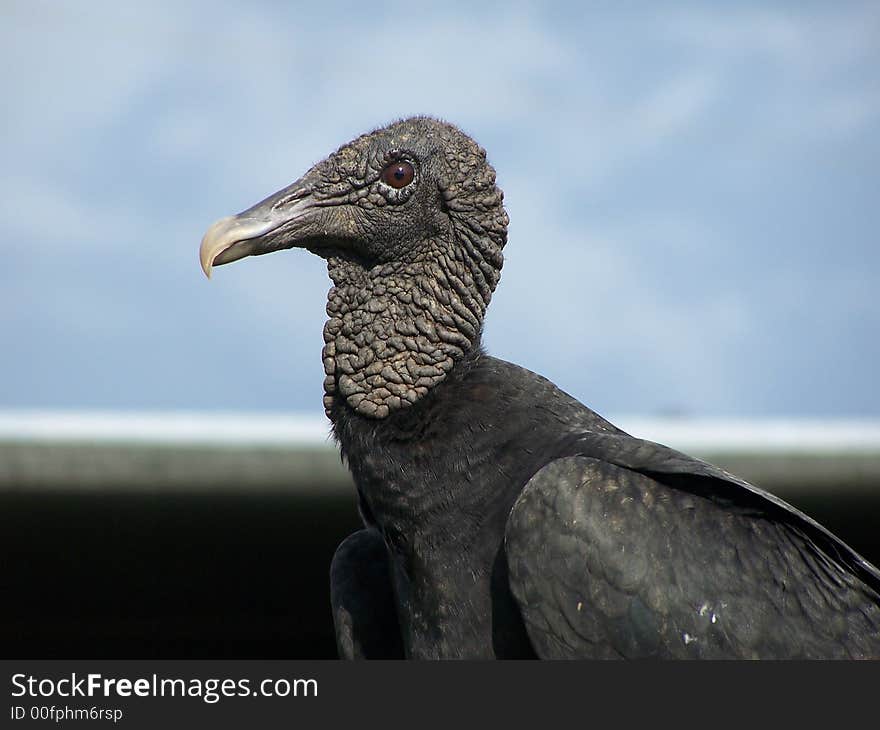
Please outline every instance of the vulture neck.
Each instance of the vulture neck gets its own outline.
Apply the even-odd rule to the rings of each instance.
[[[487,419],[481,411],[491,405],[494,388],[486,380],[483,363],[488,358],[477,343],[456,363],[445,379],[410,407],[401,409],[382,419],[364,417],[341,399],[336,399],[331,410],[334,433],[357,486],[364,520],[380,528],[392,544],[397,542],[401,552],[417,551],[419,543],[437,545],[449,540],[457,541],[450,549],[467,552],[480,531],[496,512],[501,522],[509,509],[508,479],[495,480],[500,474],[491,451],[480,447],[480,439]]]
[[[497,476],[490,450],[478,448],[480,423],[491,420],[477,412],[491,407],[494,388],[473,377],[486,357],[480,346],[483,318],[501,269],[500,247],[481,234],[450,231],[447,237],[423,241],[417,258],[368,266],[344,256],[328,257],[328,271],[335,285],[328,294],[328,320],[324,328],[325,409],[358,488],[365,519],[381,527],[390,541],[393,534],[410,536],[401,540],[417,542],[431,532],[432,545],[455,535],[460,542],[470,543],[480,526],[467,530],[468,522],[480,523],[500,505],[494,486],[485,483],[482,474]],[[444,527],[455,521],[455,530]]]
[[[337,401],[342,401],[357,414],[374,419],[384,419],[397,412],[409,409],[446,378],[456,365],[479,346],[483,317],[491,292],[480,286],[474,275],[474,265],[448,254],[450,246],[429,243],[419,260],[382,263],[367,267],[361,262],[342,256],[328,256],[328,270],[334,285],[328,295],[327,309],[328,317],[324,330],[325,410],[331,418]]]

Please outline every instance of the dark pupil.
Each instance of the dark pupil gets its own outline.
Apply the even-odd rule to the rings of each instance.
[[[412,182],[414,176],[414,172],[411,164],[405,161],[399,161],[388,165],[383,173],[383,179],[389,185],[395,188],[402,188],[408,185]]]

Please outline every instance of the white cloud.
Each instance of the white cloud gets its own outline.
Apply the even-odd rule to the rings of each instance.
[[[797,141],[811,143],[825,135],[851,134],[868,131],[880,115],[880,86],[875,73],[865,77],[863,69],[877,66],[880,61],[880,45],[876,42],[880,31],[880,13],[875,3],[850,3],[825,6],[748,8],[732,7],[710,12],[681,11],[668,17],[662,29],[669,39],[695,52],[705,66],[730,78],[744,78],[759,91],[770,83],[770,93],[753,120],[756,128],[763,126],[769,130],[773,144]]]
[[[755,62],[783,65],[809,73],[827,73],[836,71],[841,67],[868,61],[877,54],[876,40],[880,17],[876,4],[868,2],[844,2],[829,6],[788,6],[782,5],[759,7],[728,6],[724,8],[713,8],[710,12],[691,9],[679,11],[666,17],[662,31],[669,37],[708,52]]]
[[[628,121],[623,126],[624,132],[621,146],[639,151],[660,144],[670,135],[687,131],[704,114],[719,92],[718,78],[703,72],[684,74],[662,85],[637,104],[625,117]]]

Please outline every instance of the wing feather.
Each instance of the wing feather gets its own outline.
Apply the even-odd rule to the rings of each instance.
[[[579,456],[554,459],[531,478],[513,508],[507,524],[506,545],[512,591],[520,607],[537,655],[547,658],[657,657],[661,658],[880,657],[880,595],[818,546],[794,518],[789,524],[748,504],[744,508],[706,496],[663,483],[659,478],[594,458]]]

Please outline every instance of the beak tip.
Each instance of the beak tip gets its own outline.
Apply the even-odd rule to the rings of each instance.
[[[227,263],[252,254],[255,249],[253,238],[265,233],[274,227],[265,221],[244,219],[240,216],[229,216],[214,223],[204,235],[199,250],[199,258],[202,270],[207,278],[211,279],[213,267],[220,264]]]

